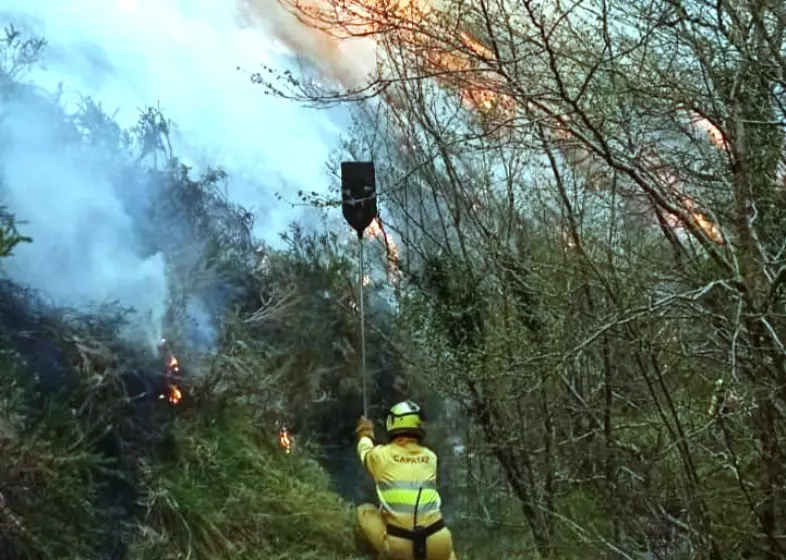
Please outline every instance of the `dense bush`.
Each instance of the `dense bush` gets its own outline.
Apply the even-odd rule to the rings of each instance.
[[[128,193],[148,192],[147,206],[131,207],[142,251],[165,253],[171,293],[163,329],[182,366],[178,379],[164,377],[167,357],[125,334],[137,318],[133,310],[107,304],[89,309],[63,309],[7,279],[0,283],[0,555],[5,559],[117,558],[348,559],[355,551],[351,510],[332,490],[327,473],[309,455],[319,449],[299,430],[296,452],[288,455],[278,445],[279,424],[299,418],[315,391],[322,390],[319,371],[339,372],[344,364],[333,355],[325,357],[315,351],[292,363],[312,341],[291,336],[298,318],[316,303],[304,298],[336,281],[302,274],[309,261],[292,251],[267,253],[278,263],[276,273],[264,272],[248,213],[230,204],[222,195],[223,173],[212,170],[197,178],[168,151],[163,116],[153,109],[142,113],[138,127],[124,132],[89,99],[73,114],[36,92],[36,102],[47,109],[71,146],[89,149],[100,140],[108,176]],[[45,44],[9,31],[1,54],[4,61],[0,94],[8,102],[30,93],[18,79],[22,68],[37,61]],[[211,323],[217,334],[206,347],[189,337],[189,302],[196,298],[208,304]],[[3,209],[0,213],[0,256],[8,258],[25,239],[23,226]],[[164,398],[173,379],[184,397],[177,405]],[[151,149],[164,156],[164,166],[137,155]],[[343,317],[327,304],[321,304],[323,317]],[[303,385],[317,373],[314,388]]]

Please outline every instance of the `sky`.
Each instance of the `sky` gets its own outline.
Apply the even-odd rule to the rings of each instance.
[[[293,48],[320,65],[345,77],[365,63],[360,57],[348,58],[296,24],[273,0],[255,0],[242,5],[223,0],[3,0],[0,22],[46,38],[48,42],[44,63],[25,78],[49,93],[62,86],[66,103],[76,106],[85,95],[96,101],[124,127],[135,124],[143,107],[158,106],[175,125],[172,136],[175,155],[197,168],[220,166],[229,173],[228,198],[255,213],[257,237],[273,243],[291,220],[303,211],[275,199],[275,191],[295,202],[297,190],[324,192],[331,186],[325,165],[349,124],[342,111],[319,111],[265,95],[262,86],[252,84],[248,76],[263,64],[282,69],[293,62]],[[5,125],[10,127],[9,141],[0,157],[0,177],[4,182],[3,202],[26,224],[22,227],[36,242],[19,248],[5,268],[12,278],[45,292],[58,304],[79,306],[113,299],[137,308],[143,315],[160,317],[166,292],[163,256],[143,254],[131,243],[134,217],[123,203],[126,194],[117,193],[91,155],[62,150],[50,121],[34,102],[22,107],[6,108]]]

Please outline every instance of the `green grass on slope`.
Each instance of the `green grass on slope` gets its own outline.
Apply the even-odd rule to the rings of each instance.
[[[215,401],[202,408],[183,408],[166,431],[174,437],[171,459],[131,456],[126,459],[136,465],[133,483],[140,498],[129,527],[119,527],[106,508],[97,507],[106,482],[95,476],[102,472],[121,477],[97,455],[90,452],[92,436],[58,397],[37,411],[35,422],[23,403],[26,390],[15,383],[14,362],[0,350],[0,558],[74,560],[98,557],[108,528],[117,527],[129,536],[129,560],[191,559],[196,560],[271,560],[298,559],[347,560],[357,557],[352,507],[331,491],[326,472],[303,451],[287,455],[280,450],[270,426],[257,422],[253,408],[235,404],[214,415]]]
[[[133,546],[131,558],[158,560],[185,558],[210,560],[233,559],[347,559],[356,556],[351,508],[329,490],[327,477],[320,467],[304,455],[287,455],[278,449],[270,433],[250,422],[251,414],[237,409],[211,419],[180,421],[177,427],[176,460],[165,466],[146,465],[143,469],[147,487],[137,541]]]
[[[104,461],[84,448],[86,435],[69,412],[51,405],[39,411],[35,423],[25,415],[24,391],[14,380],[16,374],[14,360],[0,347],[0,558],[27,558],[39,560],[50,560],[90,558],[100,543],[99,519],[93,504],[102,487],[92,476],[104,469]]]

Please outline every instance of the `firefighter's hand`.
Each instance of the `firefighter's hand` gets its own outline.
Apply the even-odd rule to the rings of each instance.
[[[364,416],[362,416],[357,423],[355,432],[358,439],[364,436],[374,440],[374,427],[372,421]]]

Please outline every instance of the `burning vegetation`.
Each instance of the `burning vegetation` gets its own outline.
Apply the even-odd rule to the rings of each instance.
[[[373,239],[379,240],[384,245],[387,276],[389,282],[395,284],[400,278],[401,273],[400,268],[400,255],[398,246],[393,238],[386,231],[379,217],[376,217],[365,231],[365,235]],[[370,284],[370,278],[367,284],[364,278],[364,285]]]
[[[466,109],[475,113],[485,136],[511,137],[522,123],[540,122],[543,140],[556,146],[566,161],[585,177],[591,190],[608,192],[616,188],[615,172],[604,165],[602,154],[584,139],[594,133],[584,129],[582,124],[571,120],[569,112],[554,102],[523,94],[511,80],[508,65],[518,69],[518,63],[501,62],[498,55],[502,40],[524,40],[504,26],[491,32],[495,25],[504,25],[490,19],[489,8],[452,10],[451,5],[444,6],[423,0],[391,3],[362,0],[282,0],[301,21],[338,42],[350,39],[375,40],[378,60],[376,81],[359,92],[359,99],[376,92],[383,96],[393,110],[393,121],[399,121],[403,136],[411,127],[412,105],[396,99],[395,84],[405,84],[431,77],[448,91],[454,91]],[[723,244],[723,233],[699,199],[688,192],[683,179],[675,169],[664,165],[653,146],[644,150],[638,163],[645,172],[659,179],[664,198],[669,200],[671,210],[659,223],[674,230],[685,230],[701,236],[711,243]],[[720,150],[726,151],[726,142],[722,131],[707,119],[690,110],[682,109],[681,114],[692,128]],[[652,217],[651,224],[657,224],[659,210],[650,203],[646,210]],[[484,40],[472,32],[480,28],[492,33],[493,40]],[[636,202],[631,212],[642,212]],[[510,58],[517,59],[519,55],[509,53]],[[527,44],[525,50],[535,47]]]
[[[280,447],[286,454],[290,454],[292,452],[294,441],[288,429],[285,425],[281,425],[279,429],[278,442]]]
[[[425,3],[354,0],[294,0],[288,3],[301,21],[339,40],[374,42],[377,64],[369,87],[331,91],[279,81],[284,96],[320,105],[383,96],[388,103],[357,110],[366,127],[353,138],[350,153],[382,155],[386,169],[386,206],[413,227],[405,248],[427,264],[405,263],[412,280],[399,308],[416,379],[460,401],[485,449],[498,457],[501,483],[489,492],[485,468],[468,465],[460,475],[484,477],[476,495],[468,498],[469,518],[495,519],[490,495],[510,494],[521,543],[537,557],[783,557],[784,453],[773,443],[784,439],[782,417],[784,366],[784,153],[783,3],[720,3],[709,11],[704,3],[494,1]],[[756,410],[707,420],[703,406],[717,374],[756,402]],[[501,523],[513,522],[505,504],[495,511]],[[400,135],[380,142],[380,129]],[[500,550],[472,557],[506,557]]]
[[[126,550],[130,558],[168,558],[190,548],[195,559],[232,560],[240,550],[246,558],[269,558],[288,550],[295,559],[320,549],[323,559],[342,560],[352,556],[351,522],[337,497],[329,490],[320,467],[292,456],[282,465],[259,435],[258,415],[265,407],[251,381],[258,383],[266,369],[264,354],[253,354],[254,340],[238,324],[233,331],[234,349],[219,349],[217,367],[198,379],[201,398],[195,406],[177,407],[185,398],[183,365],[169,343],[162,344],[154,361],[148,357],[149,349],[127,345],[111,330],[96,332],[79,325],[113,324],[103,317],[59,317],[54,309],[41,316],[25,292],[9,284],[0,284],[0,523],[0,557],[4,559],[99,557],[109,547]],[[280,425],[277,435],[282,457],[293,454],[294,438],[287,426]],[[308,514],[293,533],[290,508],[294,496]],[[273,540],[245,539],[234,534],[239,526],[252,535],[276,534]],[[208,535],[194,542],[192,534],[202,523],[212,526]],[[297,486],[280,483],[296,475]],[[187,525],[174,520],[188,518]]]
[[[159,399],[166,400],[172,405],[176,405],[180,404],[183,398],[183,393],[180,384],[182,378],[180,362],[179,358],[171,351],[169,342],[164,338],[160,343],[159,347],[166,357],[163,378],[164,390],[159,393]]]
[[[328,560],[343,560],[353,556],[351,519],[343,503],[329,488],[324,470],[298,453],[288,457],[271,446],[269,413],[272,389],[297,399],[286,364],[276,360],[283,355],[300,355],[284,335],[293,329],[280,326],[282,316],[269,313],[259,322],[254,314],[263,304],[257,287],[264,284],[275,293],[291,291],[298,267],[293,262],[285,276],[263,282],[249,264],[254,251],[249,213],[227,202],[218,170],[196,178],[163,147],[161,127],[146,120],[155,110],[145,114],[137,130],[153,130],[169,166],[154,167],[127,146],[143,144],[123,141],[116,151],[107,143],[111,161],[131,162],[111,173],[119,188],[138,186],[140,180],[157,185],[147,222],[134,231],[149,249],[166,254],[169,277],[184,297],[229,294],[214,311],[226,336],[216,341],[210,357],[193,376],[191,357],[194,345],[185,334],[188,315],[175,303],[167,310],[165,326],[177,345],[154,348],[127,335],[139,316],[110,304],[87,309],[57,309],[46,297],[0,279],[0,559],[9,560],[122,557],[146,560],[188,557],[201,560],[217,560],[319,557]],[[49,97],[36,99],[73,150],[93,150],[95,137],[114,139],[121,129],[95,105],[85,103],[85,112],[72,116]],[[0,42],[0,60],[22,71],[35,59],[35,43],[13,37]],[[0,268],[25,239],[0,201]],[[185,242],[222,249],[194,264],[189,255],[187,266],[177,259]],[[22,89],[8,76],[0,82],[0,97]],[[280,442],[292,450],[293,436],[287,431]],[[0,131],[4,136],[6,119],[0,118]],[[126,138],[137,140],[134,130]]]

